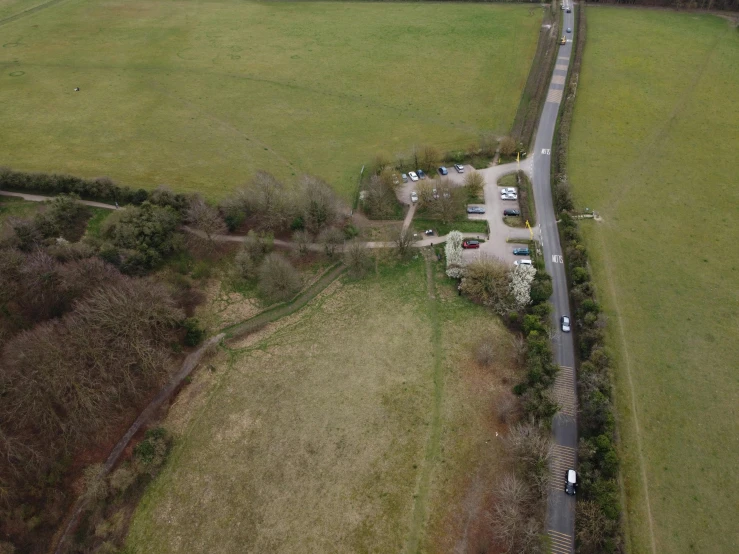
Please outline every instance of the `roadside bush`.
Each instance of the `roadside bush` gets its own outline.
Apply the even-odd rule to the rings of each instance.
[[[279,254],[273,253],[266,256],[259,269],[259,290],[266,298],[272,301],[284,301],[289,299],[299,291],[301,286],[301,280],[298,273],[286,258]]]
[[[198,319],[194,318],[188,318],[183,323],[183,327],[185,330],[184,344],[187,346],[194,347],[201,343],[205,335],[205,330],[201,327]]]
[[[467,174],[464,179],[464,188],[467,194],[467,199],[473,199],[481,197],[483,194],[483,188],[485,183],[484,178],[481,173],[474,171]]]

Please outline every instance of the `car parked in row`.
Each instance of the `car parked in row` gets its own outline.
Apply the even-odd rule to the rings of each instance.
[[[425,173],[422,169],[418,169],[416,172],[417,176],[421,179],[426,179],[426,177],[427,177]]]
[[[503,194],[517,194],[517,189],[514,187],[505,187],[500,189],[500,193]]]
[[[448,171],[446,167],[442,166],[438,168],[438,172],[443,176],[444,176],[448,175]]]
[[[485,214],[485,208],[480,206],[468,206],[467,209],[467,213],[470,214]]]
[[[464,171],[464,166],[460,164],[454,164],[454,166],[455,170],[459,173],[463,173]]]
[[[529,248],[525,247],[520,247],[522,248],[517,248],[513,249],[513,254],[516,255],[523,255],[527,256],[531,254]]]
[[[411,171],[408,175],[411,181],[414,182],[418,181],[419,179],[418,175],[415,172]]]
[[[408,175],[404,173],[401,175],[403,183],[407,183],[408,181]]]
[[[529,259],[525,259],[523,260],[518,260],[514,262],[514,265],[518,266],[521,265],[526,265],[530,266],[533,265],[531,260]]]
[[[463,241],[462,246],[465,249],[476,249],[480,247],[480,242],[476,240],[467,240]]]
[[[509,193],[505,194],[501,194],[501,199],[504,200],[517,200],[518,197],[517,194],[513,193]]]
[[[504,210],[503,211],[503,215],[506,216],[520,216],[520,210],[514,209],[506,209]]]

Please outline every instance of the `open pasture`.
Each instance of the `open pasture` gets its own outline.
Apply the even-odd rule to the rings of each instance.
[[[485,541],[487,496],[493,485],[501,453],[495,437],[497,396],[510,389],[511,369],[509,334],[494,317],[458,296],[450,284],[431,286],[420,260],[401,268],[380,268],[380,274],[358,282],[336,282],[300,311],[232,344],[212,361],[213,371],[202,368],[171,410],[165,424],[175,434],[175,446],[167,467],[147,491],[134,517],[127,543],[127,552],[164,554],[170,552],[346,552],[431,552],[472,551]],[[482,371],[472,360],[474,344],[483,337],[491,338],[499,355],[493,367]]]
[[[519,5],[384,3],[114,0],[65,0],[59,1],[3,0],[0,4],[0,108],[4,122],[0,140],[0,164],[21,170],[71,173],[88,177],[108,176],[126,185],[149,188],[165,183],[180,191],[199,191],[212,198],[222,197],[261,168],[287,180],[306,172],[326,178],[347,199],[354,193],[361,166],[380,152],[392,157],[429,143],[443,149],[466,148],[485,132],[506,134],[514,117],[536,45],[541,18],[540,9]]]
[[[582,223],[599,292],[609,319],[609,341],[617,354],[616,395],[623,462],[629,553],[735,552],[739,547],[739,528],[736,517],[739,500],[739,416],[738,341],[739,237],[739,174],[736,155],[739,150],[739,32],[724,19],[705,15],[646,10],[588,7],[588,33],[570,140],[569,175],[578,206],[598,210],[604,221]]]

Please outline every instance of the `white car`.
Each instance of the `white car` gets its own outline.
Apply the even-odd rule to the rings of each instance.
[[[533,265],[531,260],[529,259],[525,259],[521,260],[517,260],[513,263],[517,266],[522,265],[526,265],[530,266]]]
[[[460,164],[454,164],[454,166],[455,170],[459,173],[463,173],[464,171],[464,166]]]
[[[502,200],[517,200],[517,195],[515,194],[502,194],[501,197]]]
[[[408,173],[408,175],[412,182],[415,182],[419,180],[419,178],[417,174],[414,172],[412,171]]]
[[[500,191],[501,194],[516,194],[517,192],[516,188],[512,187],[504,187],[506,188],[501,188]]]
[[[414,191],[412,191],[410,196],[412,204],[413,203],[417,203],[418,201],[418,194]]]

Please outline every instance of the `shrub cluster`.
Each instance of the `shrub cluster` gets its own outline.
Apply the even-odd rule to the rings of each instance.
[[[60,174],[31,173],[16,171],[4,167],[0,169],[0,189],[19,192],[36,193],[47,195],[68,194],[75,194],[84,199],[113,203],[138,205],[148,200],[154,204],[170,206],[179,211],[184,210],[187,206],[187,196],[183,194],[175,194],[165,187],[160,187],[152,192],[141,188],[135,190],[130,187],[118,185],[108,178],[85,179],[80,177]]]
[[[543,261],[537,259],[534,263],[537,270],[531,288],[531,303],[521,319],[518,313],[510,313],[509,320],[523,331],[526,342],[526,353],[525,357],[526,371],[525,379],[514,387],[514,393],[521,397],[524,411],[529,417],[548,427],[559,406],[552,400],[549,390],[554,383],[558,367],[554,362],[548,331],[550,324],[551,305],[547,302],[552,292],[551,277],[545,270]]]

